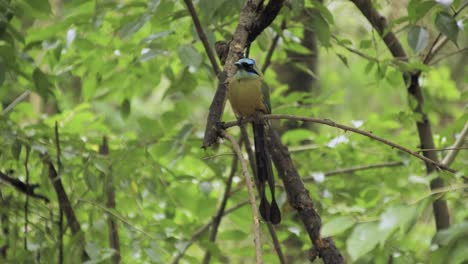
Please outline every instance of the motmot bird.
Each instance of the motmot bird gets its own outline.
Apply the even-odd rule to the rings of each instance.
[[[257,117],[257,111],[261,112],[265,114],[271,114],[271,110],[269,88],[265,82],[262,74],[256,67],[255,60],[248,58],[242,58],[235,63],[237,70],[235,74],[230,78],[228,88],[228,98],[235,114],[239,118],[244,118],[255,117],[252,123],[254,139],[256,166],[256,178],[260,195],[260,203],[259,210],[263,219],[274,224],[278,224],[281,220],[281,216],[280,211],[275,199],[275,189],[271,161],[265,141],[265,126],[270,123]],[[265,193],[265,186],[267,182],[271,193],[271,203],[268,202]]]

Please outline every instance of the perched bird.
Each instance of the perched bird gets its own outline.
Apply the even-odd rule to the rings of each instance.
[[[254,138],[257,183],[260,194],[260,203],[259,210],[263,219],[274,224],[278,224],[281,220],[281,216],[280,211],[275,199],[275,194],[274,177],[272,169],[271,161],[265,141],[265,126],[269,123],[257,118],[257,111],[267,114],[271,113],[269,89],[267,85],[264,81],[262,73],[257,70],[254,59],[247,58],[243,58],[234,63],[238,70],[229,81],[228,90],[228,98],[235,114],[239,118],[243,118],[256,117],[252,123]],[[268,183],[271,194],[271,203],[268,202],[265,193],[265,185]]]

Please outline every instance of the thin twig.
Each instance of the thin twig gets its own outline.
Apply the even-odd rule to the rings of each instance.
[[[108,215],[107,223],[108,227],[108,235],[109,245],[115,252],[112,257],[112,262],[115,264],[121,263],[121,256],[120,241],[117,223],[113,217],[109,213]],[[106,204],[107,208],[114,210],[116,209],[115,192],[112,170],[109,167],[109,171],[107,174],[103,172],[101,177],[105,179],[104,188],[104,192],[106,196]],[[109,156],[109,148],[108,141],[106,135],[102,139],[102,143],[99,147],[99,154],[105,156]]]
[[[208,57],[211,63],[214,73],[218,76],[218,75],[221,71],[218,64],[214,53],[203,30],[202,26],[199,19],[193,4],[192,0],[184,0],[185,3],[191,16],[198,35],[204,47]]]
[[[227,203],[229,196],[230,198],[230,193],[233,179],[237,170],[238,158],[237,156],[234,156],[232,160],[231,169],[229,176],[226,182],[226,185],[221,203],[216,214],[213,218],[213,220],[209,239],[211,242],[215,242],[219,226],[221,222]],[[210,263],[211,255],[211,251],[207,250],[203,259],[202,263],[206,264]],[[242,136],[239,145],[240,147],[242,143]]]
[[[445,54],[441,57],[436,60],[432,61],[430,64],[430,65],[434,65],[447,58],[458,54],[461,53],[467,52],[468,50],[468,48],[463,48],[447,54]]]
[[[260,231],[259,218],[255,199],[255,195],[253,189],[254,189],[253,185],[252,178],[248,170],[245,159],[244,159],[240,148],[235,139],[229,134],[226,131],[222,130],[221,133],[222,136],[230,141],[233,148],[237,155],[241,165],[242,172],[245,177],[247,187],[249,196],[249,201],[252,209],[253,221],[253,227],[254,239],[256,255],[256,263],[258,264],[262,263],[262,256],[260,236]]]
[[[453,162],[456,156],[464,143],[466,143],[465,139],[468,135],[468,121],[464,126],[457,139],[450,149],[452,150],[445,156],[441,162],[442,165],[449,166]]]
[[[373,169],[380,168],[384,168],[401,166],[405,164],[404,162],[398,161],[396,162],[390,162],[375,164],[359,166],[357,166],[346,168],[339,169],[330,171],[323,173],[323,176],[327,177],[340,174],[351,173],[358,171]],[[302,179],[305,182],[311,181],[315,181],[315,177],[306,177]]]
[[[100,209],[106,213],[110,215],[116,219],[140,233],[149,238],[149,239],[156,240],[157,238],[144,230],[140,228],[139,228],[123,217],[118,214],[114,211],[112,211],[105,206],[90,200],[80,198],[79,200],[78,198],[78,202],[83,202],[88,203]]]
[[[58,224],[59,232],[59,264],[65,263],[64,262],[64,252],[63,237],[64,233],[63,220],[64,216],[63,215],[63,210],[62,206],[59,206],[59,220]],[[60,138],[59,134],[58,123],[59,122],[55,121],[55,137],[56,153],[56,160],[58,168],[57,172],[59,177],[61,175],[63,167],[62,168],[61,157]]]
[[[431,45],[423,61],[424,64],[429,64],[430,62],[441,48],[448,42],[448,38],[444,36],[444,37],[439,43],[439,39],[442,37],[442,33],[439,33],[438,35]],[[459,14],[468,6],[468,2],[465,2],[454,14],[453,16],[454,18]]]
[[[8,113],[18,104],[28,97],[31,92],[32,91],[26,90],[28,91],[25,91],[21,94],[11,103],[2,111],[2,115],[4,115]]]
[[[424,156],[420,155],[416,152],[402,146],[380,137],[376,136],[370,132],[358,129],[353,127],[340,124],[333,121],[329,119],[322,119],[297,116],[282,114],[276,114],[274,115],[264,115],[263,118],[268,119],[284,119],[300,121],[307,122],[317,123],[341,129],[345,131],[349,131],[366,136],[370,138],[378,141],[407,153],[415,157],[424,161],[432,164],[439,168],[450,172],[455,173],[456,171],[444,165],[434,161]],[[230,122],[227,122],[224,124],[224,128],[237,125],[239,121],[234,121]],[[243,121],[247,122],[248,120]]]
[[[252,148],[245,125],[243,125],[239,128],[241,129],[241,134],[244,140],[244,144],[248,157],[249,162],[253,172],[255,176],[255,180],[257,189],[257,192],[260,194],[258,179],[254,157],[255,157]],[[271,222],[266,222],[270,236],[271,236],[275,251],[281,264],[285,264],[286,260],[282,251],[281,246],[277,237],[276,231],[274,226]]]
[[[280,33],[277,33],[273,39],[268,51],[262,67],[261,70],[261,71],[264,75],[266,71],[271,63],[271,60],[274,52],[276,48],[281,35]],[[283,31],[286,27],[286,23],[284,19],[281,23],[280,30]]]
[[[29,202],[29,197],[27,194],[26,197],[24,207],[24,222],[25,220],[24,227],[24,249],[27,250],[28,243],[27,239],[28,235],[28,222]],[[29,162],[30,150],[29,145],[26,149],[26,155],[24,163],[25,172],[26,176],[26,185],[28,186],[30,185],[29,180],[30,180],[30,176],[28,164]]]
[[[189,241],[186,242],[184,247],[178,252],[171,263],[173,264],[177,264],[191,245],[197,240],[199,239],[204,232],[206,232],[213,223],[213,218],[211,221],[197,229],[192,236]],[[246,205],[249,204],[249,200],[240,203],[228,209],[224,212],[223,217],[229,214]]]
[[[468,149],[468,147],[457,147],[459,148],[453,147],[448,147],[446,148],[440,148],[426,149],[422,149],[418,150],[418,152],[435,151],[439,151],[456,150],[461,150]]]

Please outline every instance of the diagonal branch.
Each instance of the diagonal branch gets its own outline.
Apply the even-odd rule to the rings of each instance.
[[[216,214],[213,218],[210,236],[209,238],[211,242],[215,242],[219,226],[221,222],[222,218],[224,214],[228,199],[230,195],[231,188],[233,179],[237,170],[238,161],[238,157],[234,156],[232,160],[231,169],[229,176],[226,182],[226,185],[221,203]],[[210,263],[211,255],[211,251],[207,250],[203,259],[202,263],[206,264]],[[241,146],[242,142],[241,140],[238,145]],[[242,141],[242,136],[241,139]]]
[[[202,43],[212,66],[214,73],[218,76],[221,71],[216,60],[215,55],[212,48],[209,43],[205,33],[204,32],[198,16],[194,7],[192,0],[184,0],[185,3],[194,23],[194,25],[197,31],[197,33]]]
[[[323,173],[323,176],[327,177],[335,175],[350,173],[352,173],[358,171],[368,170],[372,169],[383,168],[396,167],[404,165],[405,163],[401,161],[396,161],[398,162],[388,162],[376,164],[357,166],[346,168],[338,169],[330,171]],[[303,178],[303,182],[315,181],[315,177],[307,177]]]
[[[40,186],[37,184],[27,184],[23,182],[22,181],[11,177],[4,173],[0,171],[0,180],[6,182],[12,186],[20,192],[34,198],[40,199],[47,203],[50,201],[47,197],[40,194],[35,193],[35,189]]]
[[[417,104],[412,111],[422,117],[416,123],[421,149],[435,149],[431,125],[428,118],[423,109],[424,100],[422,90],[419,84],[420,71],[415,72],[404,72],[402,76],[407,86],[408,95],[416,100]],[[386,20],[374,7],[371,0],[351,0],[355,5],[367,19],[383,40],[393,57],[407,63],[408,58],[401,44],[392,31],[388,29]],[[445,229],[450,226],[450,216],[446,200],[440,198],[433,201],[433,208],[435,221],[437,230]],[[428,151],[423,153],[426,158],[433,162],[425,161],[427,175],[431,174],[441,167],[437,165],[438,159],[436,151]],[[431,181],[430,186],[432,190],[443,188],[444,184],[442,178],[437,177]]]
[[[468,122],[466,122],[463,129],[460,133],[456,141],[455,142],[450,148],[451,149],[448,153],[443,159],[441,163],[442,164],[448,166],[453,162],[456,156],[461,148],[466,142],[466,140],[465,140],[468,135]]]
[[[253,184],[250,173],[249,173],[246,162],[242,154],[240,147],[234,138],[229,134],[222,129],[221,134],[222,136],[230,141],[233,148],[240,162],[241,167],[243,175],[245,176],[246,184],[248,191],[249,196],[249,200],[252,210],[253,219],[254,239],[256,254],[256,264],[262,263],[262,253],[261,248],[260,233],[259,218],[257,209],[256,204]]]
[[[274,114],[270,115],[264,115],[263,118],[268,119],[284,119],[316,123],[325,125],[341,129],[345,131],[350,131],[370,138],[392,147],[398,149],[411,155],[428,163],[432,164],[436,167],[440,169],[455,173],[456,171],[443,164],[439,163],[428,158],[422,155],[418,154],[418,151],[413,151],[407,148],[386,139],[377,136],[369,132],[355,128],[355,127],[348,126],[337,123],[329,119],[322,119],[306,117],[289,115],[285,114]],[[223,127],[227,128],[238,125],[238,121],[234,121],[230,122],[226,122]],[[244,122],[250,121],[247,118]]]
[[[248,137],[248,134],[245,126],[243,124],[240,128],[241,130],[241,134],[244,140],[244,144],[248,157],[249,162],[253,172],[255,176],[255,180],[257,189],[257,192],[260,193],[257,174],[256,169],[254,158],[254,154],[252,148],[252,146]],[[266,222],[270,236],[271,236],[275,251],[278,257],[279,261],[279,263],[284,264],[286,263],[286,260],[282,251],[280,243],[277,236],[275,228],[273,224],[269,222]]]
[[[288,196],[288,200],[292,207],[297,211],[314,246],[314,247],[325,264],[337,264],[344,263],[344,259],[334,244],[333,239],[329,238],[321,238],[320,232],[321,226],[321,218],[316,209],[312,200],[311,200],[307,190],[304,185],[298,172],[294,165],[287,148],[282,144],[277,132],[270,128],[268,131],[268,135],[267,139],[269,143],[270,152],[275,165],[282,180]]]
[[[383,138],[377,136],[369,132],[352,127],[340,124],[328,119],[321,119],[305,117],[288,115],[282,114],[276,115],[267,115],[263,117],[270,119],[284,119],[293,120],[323,124],[328,126],[335,127],[341,129],[345,131],[349,131],[365,136],[383,143],[392,147],[400,150],[420,159],[426,162],[426,164],[429,163],[438,168],[444,170],[454,173],[456,171],[444,165],[424,156],[420,155],[416,152]]]

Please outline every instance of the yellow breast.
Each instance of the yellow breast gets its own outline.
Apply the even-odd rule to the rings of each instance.
[[[254,79],[250,78],[245,78],[243,79],[234,79],[230,81],[228,89],[228,97],[233,110],[237,117],[251,117],[255,115],[256,111],[261,111],[266,112],[266,108],[264,104],[263,104],[261,87],[262,83],[262,78],[258,78]]]

